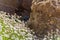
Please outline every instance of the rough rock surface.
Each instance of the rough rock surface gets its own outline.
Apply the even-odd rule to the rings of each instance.
[[[26,15],[27,14],[28,16],[31,10],[31,8],[32,0],[0,0],[0,11],[6,11],[4,12],[14,13],[16,11],[18,15]]]
[[[32,0],[0,0],[0,11],[4,11],[8,13],[12,14],[16,13],[17,15],[22,16],[25,21],[27,19],[28,20],[29,19],[31,10]],[[28,17],[25,19],[24,18],[24,17]]]
[[[59,29],[60,31],[60,6],[59,2],[60,4],[60,0],[59,1],[57,0],[40,0],[42,1],[38,0],[33,0],[31,8],[32,11],[30,15],[30,23],[29,27],[35,31],[37,36],[42,37],[40,38],[45,37],[43,36],[48,34],[49,31],[50,33],[52,29],[53,31],[53,32],[57,30],[55,29]]]
[[[32,2],[34,0],[19,0],[18,5],[18,10],[16,10],[17,15],[22,16],[21,20],[22,19],[26,21],[29,19],[30,15]]]
[[[19,0],[18,9],[17,11],[16,11],[18,15],[27,16],[29,16],[30,15],[32,2],[34,0]]]
[[[16,0],[0,0],[0,11],[6,11],[4,12],[15,13],[13,12],[17,9],[18,3],[18,1]]]

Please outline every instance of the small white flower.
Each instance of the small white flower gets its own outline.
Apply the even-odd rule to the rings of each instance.
[[[2,26],[0,24],[0,31],[2,31]]]
[[[0,36],[0,40],[2,40],[2,36]]]
[[[24,32],[20,32],[20,33],[23,37],[26,33]]]
[[[26,40],[32,40],[32,38],[26,38]]]
[[[19,38],[15,38],[15,40],[19,40]]]
[[[33,35],[29,33],[28,32],[27,36],[32,37]]]
[[[14,31],[14,33],[17,33],[17,31]]]
[[[59,37],[58,35],[57,40],[60,40],[60,36]]]
[[[47,40],[45,37],[43,40]]]
[[[15,30],[16,30],[15,26],[14,29]]]
[[[15,39],[16,38],[15,35],[12,35],[11,39]]]
[[[4,34],[5,37],[9,38],[9,35],[8,34]]]
[[[4,27],[10,27],[8,25]]]

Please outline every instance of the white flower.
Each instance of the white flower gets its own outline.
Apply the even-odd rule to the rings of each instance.
[[[56,40],[60,40],[60,36],[56,38],[58,39]]]
[[[29,33],[28,32],[27,36],[32,37],[33,35]]]
[[[9,38],[9,35],[8,34],[4,34],[5,37]]]
[[[23,37],[26,33],[24,32],[20,32],[20,33]]]
[[[14,33],[17,33],[17,31],[14,31]]]
[[[26,40],[32,40],[34,38],[26,38]]]
[[[16,38],[15,35],[12,35],[11,39],[15,39]]]
[[[2,26],[0,24],[0,31],[2,31]]]
[[[42,39],[45,40],[47,40],[47,38]]]
[[[2,40],[2,36],[0,36],[0,40]]]
[[[19,40],[19,38],[15,38],[15,40]]]

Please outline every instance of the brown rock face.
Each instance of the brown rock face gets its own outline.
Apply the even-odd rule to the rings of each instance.
[[[19,14],[25,15],[29,15],[29,14],[31,10],[31,8],[32,0],[0,0],[0,11],[3,11],[11,13],[17,12],[17,14],[18,14],[21,15]]]
[[[16,14],[20,15],[20,12],[22,16],[26,15],[29,16],[30,15],[32,2],[34,0],[19,0],[18,11],[18,13]]]
[[[40,36],[41,37],[45,35],[47,35],[48,32],[51,32],[51,30],[56,31],[56,29],[59,29],[60,30],[60,5],[58,0],[46,0],[44,1],[44,0],[43,1],[40,1],[40,0],[33,0],[33,2],[32,2],[32,7],[31,8],[32,11],[30,15],[30,22],[31,24],[28,26],[36,32],[37,36]],[[43,35],[41,36],[41,35]]]
[[[0,11],[6,11],[4,12],[14,13],[14,12],[17,8],[18,4],[18,0],[0,0]]]

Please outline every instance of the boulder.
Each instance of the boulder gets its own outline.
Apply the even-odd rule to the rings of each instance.
[[[32,0],[19,0],[18,4],[19,2],[17,13],[19,15],[26,16],[24,15],[29,16],[31,11]]]
[[[18,6],[18,10],[16,10],[17,15],[22,16],[21,20],[27,21],[28,19],[29,21],[30,15],[31,10],[32,0],[19,0],[18,4],[19,2]]]
[[[14,13],[18,6],[18,0],[0,0],[0,11],[4,11],[10,13]]]
[[[31,10],[31,8],[32,0],[0,0],[0,11],[4,11],[10,13],[15,13],[15,12],[19,15],[24,15],[22,16],[26,15],[29,15]]]

